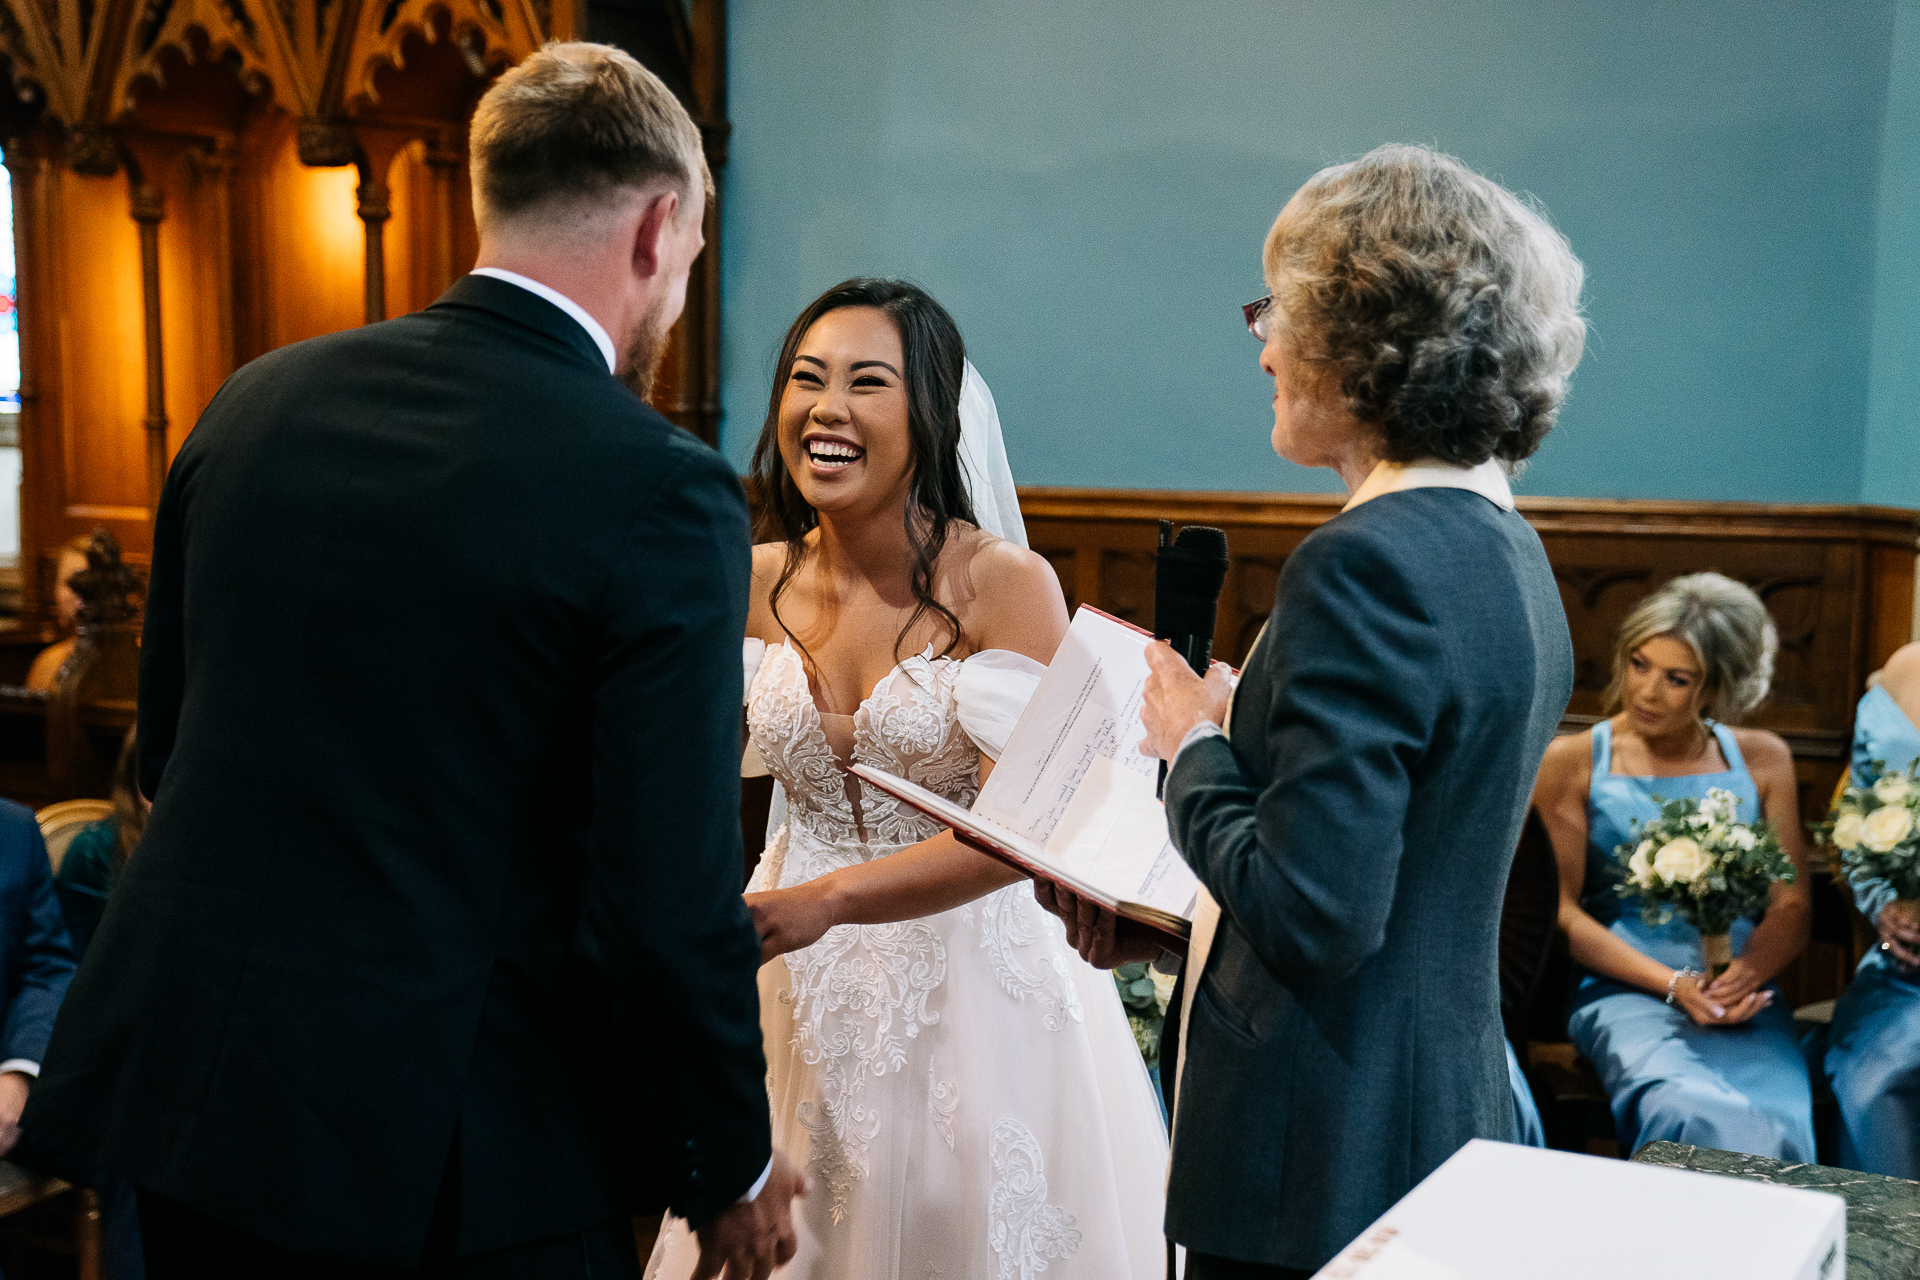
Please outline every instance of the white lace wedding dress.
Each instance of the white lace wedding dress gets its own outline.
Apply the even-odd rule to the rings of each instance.
[[[842,925],[760,970],[760,989],[775,1143],[812,1181],[810,1194],[796,1205],[800,1252],[778,1275],[801,1280],[1161,1280],[1167,1139],[1162,1117],[1109,974],[1084,964],[1024,880],[969,904],[925,919],[875,926]],[[839,867],[887,856],[942,828],[843,771],[845,758],[894,772],[965,805],[976,795],[981,749],[996,755],[1042,668],[1017,654],[989,650],[962,661],[923,655],[898,665],[851,717],[822,716],[812,700],[802,660],[790,643],[768,648],[760,662],[749,641],[748,722],[751,743],[785,790],[788,820],[773,833],[749,888],[795,886]],[[679,1280],[691,1274],[698,1251],[684,1224],[669,1220],[646,1275]]]

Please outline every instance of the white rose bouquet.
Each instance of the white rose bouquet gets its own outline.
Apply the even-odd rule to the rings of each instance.
[[[1663,801],[1659,819],[1636,827],[1637,842],[1622,843],[1614,853],[1620,876],[1616,888],[1621,897],[1637,900],[1646,923],[1658,925],[1677,915],[1700,932],[1709,974],[1716,977],[1731,964],[1730,930],[1733,923],[1766,903],[1773,882],[1792,883],[1797,874],[1769,822],[1743,823],[1737,819],[1738,797],[1722,788],[1711,788],[1702,799]]]
[[[1852,778],[1837,797],[1827,821],[1813,828],[1817,839],[1840,851],[1840,863],[1849,881],[1857,887],[1868,880],[1889,882],[1899,899],[1920,899],[1920,760],[1903,771],[1885,772],[1884,762],[1875,761],[1873,766],[1878,776],[1868,786],[1852,785]]]

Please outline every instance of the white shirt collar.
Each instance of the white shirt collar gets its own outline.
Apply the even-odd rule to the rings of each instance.
[[[1379,462],[1341,510],[1348,511],[1384,494],[1429,487],[1458,488],[1476,493],[1506,511],[1514,511],[1515,504],[1506,470],[1495,460],[1490,459],[1474,467],[1458,467],[1434,461],[1411,463]]]
[[[605,359],[610,374],[617,369],[617,356],[615,347],[607,331],[594,317],[578,304],[558,291],[534,279],[501,268],[486,267],[474,269],[471,274],[491,277],[522,287],[556,306],[579,323],[599,348]]]

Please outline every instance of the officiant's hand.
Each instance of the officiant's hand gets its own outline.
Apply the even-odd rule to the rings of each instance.
[[[797,1250],[797,1239],[792,1220],[791,1201],[806,1194],[806,1181],[777,1150],[773,1155],[771,1171],[757,1198],[731,1206],[695,1232],[701,1250],[692,1280],[765,1280],[775,1268],[789,1262]]]
[[[836,923],[825,896],[819,889],[824,877],[792,888],[743,895],[761,939],[763,964],[780,955],[811,945]]]
[[[1230,670],[1224,663],[1213,663],[1204,682],[1165,641],[1156,641],[1144,650],[1152,672],[1144,688],[1142,718],[1147,735],[1139,745],[1143,754],[1170,761],[1188,732],[1205,720],[1223,726],[1232,693]]]
[[[1165,939],[1134,922],[1124,919],[1058,885],[1034,879],[1034,895],[1039,904],[1064,922],[1070,944],[1093,968],[1110,969],[1123,964],[1156,960],[1166,949]]]

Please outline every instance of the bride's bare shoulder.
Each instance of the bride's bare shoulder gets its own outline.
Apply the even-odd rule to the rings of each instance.
[[[1040,555],[1014,543],[969,526],[968,533],[971,543],[967,558],[968,571],[977,589],[986,594],[1002,591],[1061,594],[1058,581],[1049,563]]]
[[[784,634],[773,614],[771,596],[785,565],[787,546],[784,542],[756,544],[752,549],[751,581],[747,635],[774,643]]]
[[[761,589],[764,580],[765,589],[769,589],[781,570],[787,554],[787,544],[783,542],[758,543],[752,547],[752,575],[757,590]]]
[[[1067,610],[1060,583],[1050,564],[1039,554],[968,525],[962,548],[971,597],[966,624],[974,649],[998,648],[1019,652],[1043,662],[1049,661],[1067,627]]]

